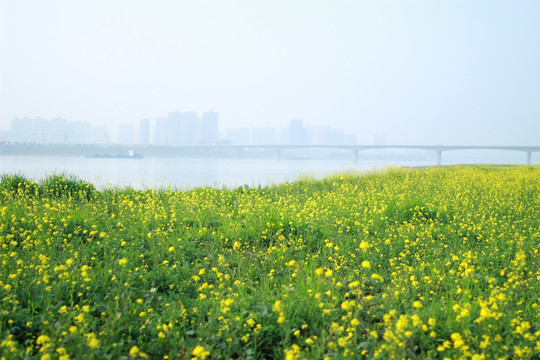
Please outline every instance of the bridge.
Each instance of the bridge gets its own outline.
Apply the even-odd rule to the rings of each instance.
[[[540,152],[540,146],[486,146],[464,145],[193,145],[191,146],[180,146],[177,148],[192,149],[232,149],[236,151],[238,159],[241,157],[241,152],[246,149],[254,149],[271,150],[275,152],[276,159],[281,160],[283,150],[302,149],[333,149],[348,150],[352,152],[354,163],[358,162],[359,158],[358,155],[360,151],[367,150],[390,149],[410,149],[432,151],[436,152],[436,162],[437,166],[441,165],[443,151],[470,150],[493,150],[516,151],[526,153],[526,163],[531,165],[532,152]]]

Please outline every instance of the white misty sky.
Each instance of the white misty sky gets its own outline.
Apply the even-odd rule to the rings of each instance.
[[[0,3],[0,128],[7,131],[14,117],[63,117],[107,126],[114,137],[120,123],[136,123],[139,119],[163,117],[170,111],[219,111],[221,128],[274,126],[285,127],[292,118],[302,118],[305,125],[330,125],[357,134],[361,143],[372,143],[374,134],[386,134],[389,144],[431,144],[540,145],[540,1],[512,0],[408,0],[208,0],[174,1],[95,0],[91,1],[53,0],[46,1],[4,0]]]

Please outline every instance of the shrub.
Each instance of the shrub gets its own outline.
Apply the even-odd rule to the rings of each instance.
[[[11,174],[6,173],[0,176],[0,192],[6,193],[17,196],[18,195],[32,195],[36,194],[38,187],[36,183],[32,180],[27,178],[23,175],[19,173]]]
[[[70,174],[60,173],[62,174],[55,174],[48,176],[40,182],[40,194],[43,196],[48,196],[60,198],[64,197],[67,198],[71,198],[77,200],[91,200],[95,197],[96,189],[94,185],[85,181],[79,179],[75,176]]]

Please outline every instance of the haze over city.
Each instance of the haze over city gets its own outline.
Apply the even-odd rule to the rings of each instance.
[[[73,121],[86,121],[96,127],[105,126],[115,142],[121,124],[137,124],[144,118],[154,121],[172,112],[218,112],[220,130],[235,128],[286,128],[292,119],[302,119],[305,126],[332,126],[357,136],[358,143],[372,143],[377,135],[384,134],[388,143],[415,144],[538,145],[540,130],[540,3],[536,1],[356,1],[282,0],[239,1],[223,0],[181,1],[109,1],[76,2],[55,0],[46,2],[22,0],[0,2],[0,130],[9,130],[13,118],[63,118]]]

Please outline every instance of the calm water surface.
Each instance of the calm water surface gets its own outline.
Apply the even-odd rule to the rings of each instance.
[[[307,175],[319,178],[336,172],[349,171],[366,172],[390,166],[417,166],[434,165],[434,160],[401,162],[383,161],[362,161],[355,163],[351,160],[329,160],[221,159],[150,158],[138,159],[100,159],[81,157],[43,156],[0,156],[0,173],[21,173],[30,178],[38,180],[49,174],[66,172],[93,183],[99,187],[122,186],[131,186],[138,189],[157,187],[191,188],[201,186],[226,187],[267,185],[292,181],[301,176]],[[525,157],[523,153],[504,151],[479,151],[469,152],[451,151],[443,153],[443,164],[474,163],[525,164]],[[540,164],[540,156],[533,154],[533,164]]]
[[[66,172],[91,182],[99,187],[122,186],[130,186],[137,188],[165,187],[188,188],[203,186],[223,187],[270,185],[294,180],[301,176],[307,175],[319,178],[329,174],[344,171],[367,171],[390,166],[410,166],[433,165],[429,162],[361,162],[356,164],[349,160],[285,160],[263,159],[202,159],[146,158],[138,160],[130,159],[99,159],[80,157],[41,156],[0,156],[0,173],[21,173],[30,178],[38,180],[49,174]]]

